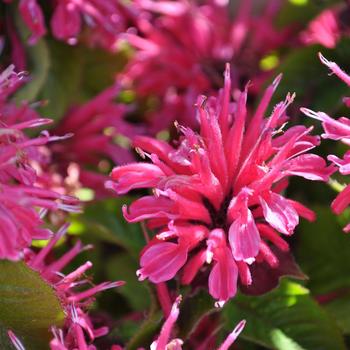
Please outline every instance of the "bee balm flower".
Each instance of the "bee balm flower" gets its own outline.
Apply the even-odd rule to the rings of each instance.
[[[243,90],[234,105],[230,102],[231,86],[229,67],[225,71],[225,86],[218,98],[199,98],[197,105],[201,131],[197,134],[188,128],[179,127],[182,135],[176,147],[162,141],[146,137],[136,137],[134,144],[141,155],[150,159],[152,163],[135,163],[115,168],[112,172],[112,180],[106,184],[120,195],[137,188],[151,188],[153,193],[136,200],[128,207],[123,208],[124,216],[128,222],[147,221],[149,227],[157,231],[156,235],[141,253],[139,274],[140,281],[147,278],[154,283],[170,280],[182,269],[182,283],[189,284],[205,262],[211,265],[209,280],[209,293],[221,303],[236,295],[238,277],[243,285],[249,285],[253,283],[251,270],[261,263],[265,263],[272,269],[276,269],[283,264],[278,257],[281,251],[288,251],[288,245],[282,237],[292,235],[299,221],[299,215],[311,220],[315,217],[311,211],[298,202],[285,198],[281,193],[286,185],[286,180],[291,176],[300,176],[310,180],[326,181],[332,171],[321,157],[308,152],[319,143],[319,137],[310,135],[311,128],[300,125],[294,126],[281,133],[287,120],[286,109],[293,99],[289,94],[285,101],[277,104],[269,118],[264,118],[269,102],[280,80],[280,76],[268,87],[255,113],[249,114],[246,106],[247,89]],[[260,277],[268,275],[265,271]]]
[[[48,124],[52,120],[39,118],[33,110],[25,103],[18,107],[7,101],[8,96],[13,92],[18,85],[21,77],[13,71],[12,65],[0,75],[0,259],[18,260],[23,249],[29,246],[33,239],[48,239],[52,233],[42,227],[44,214],[49,210],[62,210],[74,212],[79,211],[78,200],[70,196],[64,195],[39,185],[38,174],[33,164],[40,166],[43,162],[43,155],[40,151],[47,143],[60,139],[60,137],[51,136],[45,131],[35,138],[29,139],[25,134],[23,130]]]
[[[350,144],[350,118],[342,117],[336,120],[332,118],[323,112],[315,112],[305,108],[300,109],[308,116],[321,121],[325,133],[321,135],[324,138],[339,141],[349,146]],[[333,202],[331,206],[333,211],[337,214],[341,214],[350,204],[350,185],[347,185]],[[334,163],[339,168],[339,172],[343,175],[350,175],[350,151],[347,151],[342,159],[334,155],[329,155],[328,159]],[[328,60],[319,52],[319,56],[322,63],[326,65],[329,69],[349,86],[350,86],[350,76],[343,71],[336,63]],[[348,97],[344,98],[344,102],[349,108],[350,104],[350,100]],[[345,232],[350,232],[350,223],[344,229]]]
[[[69,225],[64,225],[49,242],[46,247],[37,253],[27,250],[25,259],[28,266],[39,273],[44,280],[51,285],[60,301],[66,316],[63,330],[53,329],[54,338],[50,343],[50,349],[55,350],[78,349],[97,349],[92,345],[88,345],[96,338],[104,335],[108,333],[108,327],[95,328],[92,321],[87,312],[89,306],[93,303],[95,294],[108,289],[119,287],[125,283],[120,281],[112,282],[104,282],[95,286],[91,286],[91,281],[85,278],[85,272],[92,267],[92,263],[88,261],[73,271],[66,275],[61,272],[79,253],[91,247],[83,247],[79,240],[71,249],[58,259],[48,263],[47,258],[58,240],[63,237]],[[82,289],[82,285],[90,287]]]

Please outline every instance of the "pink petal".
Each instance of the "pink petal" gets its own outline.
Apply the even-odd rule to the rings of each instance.
[[[299,222],[299,218],[296,211],[285,198],[280,195],[276,193],[270,192],[268,196],[260,197],[260,202],[262,206],[264,216],[267,222],[274,228],[278,231],[284,234],[289,235],[293,234],[294,229]]]
[[[288,161],[286,173],[289,175],[294,175],[303,177],[309,180],[328,181],[329,177],[334,171],[334,167],[328,167],[324,159],[319,156],[312,154],[304,154]]]
[[[187,259],[187,247],[188,246],[174,243],[165,242],[163,243],[155,244],[146,249],[141,257],[140,261],[141,269],[137,271],[141,279],[149,278],[154,283],[160,283],[172,279],[178,271],[185,263]]]
[[[154,187],[158,184],[162,177],[164,177],[164,173],[156,165],[147,163],[134,163],[114,168],[111,175],[113,180],[117,182],[111,184],[112,189],[116,191],[119,194],[124,194],[135,188],[149,188]]]
[[[334,212],[334,213],[339,214],[343,212],[350,203],[350,185],[347,185],[344,190],[340,193],[338,195],[333,202],[332,201],[331,207]]]
[[[63,40],[67,40],[75,38],[79,34],[81,27],[81,19],[79,11],[76,6],[73,2],[69,2],[61,1],[57,5],[54,11],[53,15],[51,19],[51,26],[54,37]]]
[[[244,260],[248,260],[256,257],[257,253],[258,255],[260,240],[260,235],[255,223],[251,210],[247,209],[246,219],[241,215],[232,223],[229,229],[229,240],[233,255],[235,259],[239,261]]]
[[[210,273],[209,278],[209,293],[216,299],[220,301],[226,301],[235,295],[237,290],[237,286],[238,270],[233,258],[231,252],[227,247],[223,247],[215,256],[214,258],[216,262]]]

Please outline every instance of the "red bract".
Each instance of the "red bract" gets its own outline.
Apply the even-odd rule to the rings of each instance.
[[[338,141],[350,146],[350,118],[342,117],[336,120],[332,118],[323,112],[315,112],[306,108],[300,109],[308,116],[321,121],[325,133],[320,136],[326,139],[330,139]],[[336,214],[340,214],[350,205],[350,185],[347,185],[332,203],[331,207]],[[334,163],[339,168],[339,172],[344,175],[350,175],[350,151],[347,151],[342,159],[334,155],[329,155],[328,159]],[[324,64],[335,74],[349,86],[350,86],[350,76],[343,71],[335,62],[328,61],[321,53],[319,53],[320,60]],[[344,103],[349,107],[350,105],[349,98],[344,98]],[[350,223],[344,229],[345,232],[350,232]]]
[[[226,62],[232,63],[233,70],[231,78],[235,89],[239,87],[241,80],[253,79],[254,84],[258,86],[261,80],[259,61],[268,52],[281,46],[287,41],[288,31],[275,29],[272,21],[280,6],[280,1],[270,1],[264,11],[257,16],[253,16],[250,1],[241,1],[236,16],[231,18],[229,5],[218,5],[219,2],[209,1],[202,5],[195,1],[178,1],[174,2],[164,1],[139,0],[135,2],[143,12],[137,19],[137,32],[130,30],[123,36],[136,50],[121,77],[126,85],[131,84],[140,97],[156,96],[160,105],[145,119],[150,120],[152,131],[158,131],[167,127],[175,120],[187,126],[197,125],[191,109],[193,98],[200,93],[210,93],[223,84],[221,73]]]
[[[131,139],[138,134],[142,133],[143,129],[142,126],[135,126],[125,120],[127,110],[127,106],[114,101],[120,90],[117,84],[106,89],[83,105],[72,107],[66,114],[55,130],[57,134],[73,133],[72,137],[63,142],[53,144],[51,148],[54,158],[61,172],[65,173],[71,164],[75,164],[79,172],[79,181],[85,186],[94,189],[98,195],[102,195],[105,191],[103,185],[106,178],[102,171],[95,171],[99,168],[103,168],[108,167],[107,159],[119,164],[123,164],[132,161],[133,157],[127,147],[119,145],[117,140],[119,136],[127,140]]]
[[[179,315],[179,305],[181,300],[181,296],[176,299],[173,305],[170,313],[162,328],[159,336],[157,340],[152,343],[150,349],[153,350],[165,350],[169,349],[176,350],[182,350],[183,341],[180,339],[174,339],[170,340],[172,330]],[[228,336],[223,343],[219,346],[218,350],[228,350],[235,341],[239,335],[243,331],[245,324],[245,320],[242,320]]]
[[[192,281],[205,262],[213,265],[209,277],[209,293],[222,303],[236,294],[238,275],[243,285],[252,285],[251,271],[257,264],[274,269],[285,265],[278,257],[281,251],[288,251],[288,245],[279,235],[292,235],[301,215],[312,221],[314,214],[298,202],[286,198],[280,194],[286,186],[286,180],[291,176],[300,176],[310,180],[326,181],[333,170],[321,157],[307,152],[319,144],[319,137],[309,135],[312,129],[299,125],[291,127],[283,133],[284,126],[287,120],[286,109],[293,99],[289,94],[285,101],[276,105],[270,117],[264,118],[269,102],[280,80],[280,76],[267,88],[255,113],[249,115],[246,105],[247,89],[241,93],[234,104],[230,103],[231,85],[229,67],[225,74],[225,87],[218,98],[199,98],[197,105],[200,128],[199,135],[186,127],[178,127],[182,134],[176,148],[165,142],[147,137],[137,137],[133,143],[141,155],[149,158],[153,163],[137,163],[116,167],[112,173],[112,181],[107,183],[107,187],[114,189],[120,195],[137,188],[151,188],[154,194],[142,197],[123,210],[126,221],[133,222],[147,220],[149,228],[156,229],[158,233],[142,252],[138,274],[141,280],[148,278],[155,283],[170,280],[182,269],[182,282],[188,284]],[[260,279],[267,274],[260,273]]]
[[[33,239],[49,238],[51,231],[42,228],[44,214],[49,210],[78,211],[78,202],[75,198],[60,194],[48,188],[42,187],[35,168],[40,166],[45,160],[40,148],[50,142],[61,138],[51,136],[46,132],[42,132],[37,138],[29,139],[22,130],[49,124],[51,120],[39,118],[33,110],[25,103],[18,107],[6,101],[8,96],[13,91],[22,77],[13,73],[13,67],[9,67],[0,77],[0,259],[18,259],[22,250],[30,245]]]

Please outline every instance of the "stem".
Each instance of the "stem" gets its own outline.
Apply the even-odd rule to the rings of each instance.
[[[345,185],[338,182],[337,180],[330,178],[328,182],[328,185],[334,190],[339,193],[343,191],[343,190],[346,186]]]
[[[170,296],[168,288],[165,282],[160,283],[156,284],[157,294],[159,303],[163,311],[164,316],[166,319],[169,315],[171,310],[172,305]]]

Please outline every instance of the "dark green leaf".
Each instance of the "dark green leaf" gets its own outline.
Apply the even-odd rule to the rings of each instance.
[[[136,275],[136,271],[139,267],[138,262],[129,255],[125,253],[119,253],[119,254],[109,259],[106,264],[106,272],[109,280],[122,280],[127,283],[122,288],[118,288],[116,291],[123,295],[129,302],[131,307],[135,310],[142,311],[148,308],[150,301],[149,291],[146,286],[147,282],[139,282]]]
[[[296,253],[297,259],[300,263],[303,269],[310,277],[307,286],[329,312],[334,316],[344,332],[350,334],[350,281],[348,277],[350,262],[350,236],[343,233],[342,228],[348,221],[348,213],[341,217],[336,217],[331,211],[329,207],[316,207],[317,221],[313,223],[302,222],[299,229]]]
[[[86,232],[94,235],[102,240],[119,245],[126,249],[131,255],[137,258],[141,249],[144,245],[145,241],[139,224],[128,224],[123,217],[121,210],[122,205],[130,203],[131,199],[130,197],[121,197],[119,198],[102,201],[98,201],[86,206],[85,213],[80,218],[85,227]]]
[[[38,98],[47,102],[41,109],[40,107],[40,113],[46,117],[48,117],[57,121],[62,117],[70,105],[79,101],[80,95],[80,83],[83,72],[83,68],[84,56],[82,50],[78,47],[65,45],[64,43],[53,41],[48,41],[47,45],[50,53],[50,66],[47,73],[47,77],[42,87]]]
[[[247,324],[241,335],[242,338],[247,339],[271,349],[282,350],[345,350],[346,348],[338,328],[335,322],[312,298],[307,289],[296,283],[285,280],[281,283],[279,288],[263,296],[257,297],[252,297],[240,295],[227,304],[223,311],[226,321],[226,325],[227,331],[232,330],[235,324],[242,319],[246,319]]]
[[[38,273],[27,267],[24,263],[20,262],[16,263],[7,261],[0,261],[0,349],[7,349],[8,343],[6,337],[7,330],[10,329],[22,340],[24,345],[27,350],[34,350],[47,349],[52,335],[49,331],[51,326],[62,326],[64,318],[63,310],[58,299],[51,286],[44,282]],[[2,342],[5,337],[5,343]]]
[[[179,319],[177,323],[179,328],[179,338],[186,340],[190,335],[196,328],[199,323],[205,316],[217,311],[219,310],[214,307],[215,300],[205,291],[201,291],[193,296],[187,298],[181,303],[180,308],[180,314]]]

